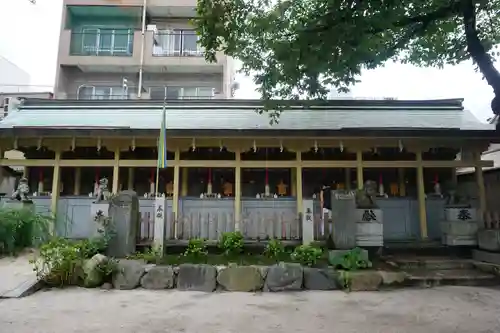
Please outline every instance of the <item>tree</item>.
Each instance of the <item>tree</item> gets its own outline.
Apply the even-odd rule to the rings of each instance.
[[[500,0],[273,0],[198,0],[197,10],[199,17],[196,23],[202,46],[206,49],[206,60],[214,61],[216,52],[223,52],[242,61],[245,74],[253,74],[260,93],[265,100],[280,98],[292,99],[304,96],[311,98],[325,98],[329,84],[341,91],[346,91],[357,79],[363,69],[371,69],[381,66],[389,60],[421,66],[432,66],[441,67],[446,64],[454,64],[471,59],[495,93],[491,106],[494,114],[500,114],[500,74],[494,66],[494,58],[500,38]]]

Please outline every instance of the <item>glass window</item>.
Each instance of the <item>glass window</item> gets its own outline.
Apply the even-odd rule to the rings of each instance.
[[[177,87],[171,86],[166,88],[167,98],[168,99],[178,99],[181,97],[182,93],[182,87]]]
[[[214,96],[214,89],[212,88],[205,87],[201,87],[199,88],[198,89],[198,96],[202,98],[210,98]]]
[[[94,87],[92,86],[84,86],[79,88],[77,96],[78,99],[91,99],[94,93]]]
[[[165,97],[165,87],[151,87],[150,90],[150,98],[152,99],[159,100],[163,100]]]
[[[192,32],[185,31],[184,34],[184,44],[183,51],[188,54],[196,54],[198,49],[197,40],[198,40],[198,36]]]
[[[190,99],[197,98],[197,87],[185,87],[183,90],[183,92],[182,97],[185,99]]]

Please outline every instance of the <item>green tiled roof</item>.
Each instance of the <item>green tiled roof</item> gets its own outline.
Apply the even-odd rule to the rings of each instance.
[[[349,100],[314,102],[286,102],[287,106],[281,115],[279,123],[271,125],[267,114],[259,114],[255,112],[260,106],[260,101],[231,100],[185,101],[167,101],[166,111],[167,115],[167,126],[169,130],[330,130],[358,129],[397,130],[445,130],[449,129],[479,131],[494,131],[495,125],[480,122],[471,112],[463,109],[461,100],[411,101],[369,101]],[[160,129],[163,101],[91,101],[29,100],[17,111],[13,111],[0,122],[0,129],[33,128],[99,129],[113,128],[132,129]]]

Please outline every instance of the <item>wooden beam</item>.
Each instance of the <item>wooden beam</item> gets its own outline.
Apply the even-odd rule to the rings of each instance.
[[[236,157],[235,176],[235,197],[234,206],[235,228],[236,232],[241,230],[241,198],[242,194],[241,177],[241,153],[240,149],[236,149],[235,153]]]
[[[477,215],[480,216],[481,222],[487,208],[486,203],[486,195],[484,179],[482,168],[479,164],[479,163],[481,159],[481,154],[479,153],[475,153],[475,159],[477,163],[478,161],[478,166],[475,167],[476,180],[478,188],[479,206],[480,210],[480,214]]]
[[[120,152],[120,148],[116,147],[114,152],[114,156],[113,175],[112,191],[113,195],[118,193],[119,183],[119,170]]]
[[[177,240],[178,221],[179,211],[178,213],[179,207],[179,192],[180,186],[179,182],[180,178],[180,167],[178,162],[174,167],[174,176],[173,183],[174,189],[173,195],[172,210],[174,218],[174,236]],[[175,157],[174,159],[177,163],[180,159],[180,150],[176,149],[175,153]]]
[[[297,163],[296,170],[296,189],[297,211],[297,215],[300,216],[303,212],[303,179],[301,163],[302,156],[300,151],[296,151],[296,159]]]
[[[357,185],[357,189],[363,189],[364,184],[363,173],[363,168],[362,151],[360,150],[359,149],[356,153],[356,161],[357,179],[356,178]]]
[[[418,162],[417,171],[417,180],[418,202],[419,211],[420,233],[421,239],[424,240],[428,238],[427,224],[426,207],[425,185],[424,180],[424,175],[422,159],[422,153],[417,151],[417,164]]]
[[[60,166],[59,164],[61,156],[61,152],[58,150],[56,150],[55,154],[53,174],[51,203],[51,213],[54,219],[57,217],[57,205],[59,200],[60,194],[60,187],[59,189],[60,181]],[[50,230],[51,234],[55,236],[55,225],[51,225]]]

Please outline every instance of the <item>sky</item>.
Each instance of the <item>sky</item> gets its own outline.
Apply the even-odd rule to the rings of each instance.
[[[396,97],[400,99],[465,98],[465,107],[472,111],[478,119],[484,121],[491,116],[490,102],[493,97],[492,89],[482,80],[481,74],[475,72],[471,63],[463,63],[457,66],[448,66],[441,70],[430,68],[417,68],[412,66],[391,63],[383,67],[363,73],[360,83],[352,88],[351,95],[355,97]],[[37,4],[33,5],[27,0],[0,0],[0,12],[2,16],[0,23],[0,55],[8,59],[26,71],[31,75],[31,84],[40,90],[51,90],[55,81],[58,41],[61,24],[62,0],[37,0]],[[236,94],[236,98],[243,98],[247,99],[258,98],[252,78],[237,73],[236,79],[240,87]]]

